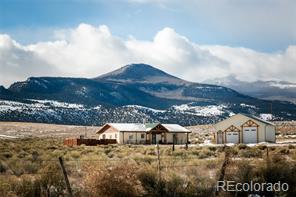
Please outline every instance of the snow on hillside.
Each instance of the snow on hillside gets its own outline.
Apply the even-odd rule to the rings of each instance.
[[[174,105],[166,110],[162,110],[136,105],[128,105],[117,107],[108,107],[100,105],[96,106],[89,106],[80,104],[61,102],[53,100],[36,100],[30,99],[23,102],[0,100],[0,120],[5,121],[18,121],[33,122],[56,123],[60,124],[101,125],[107,122],[115,122],[119,123],[128,122],[135,122],[140,123],[144,121],[151,122],[177,123],[183,125],[191,125],[212,123],[219,120],[224,117],[228,116],[231,112],[227,106],[221,105],[193,106],[193,103],[178,105]]]
[[[27,110],[34,111],[49,110],[49,108],[57,108],[76,109],[81,110],[85,109],[83,105],[70,103],[61,102],[50,100],[35,100],[31,99],[28,101],[32,101],[34,103],[23,103],[14,101],[0,100],[0,114],[1,112],[14,111],[18,111]]]
[[[167,111],[165,110],[160,110],[147,107],[136,105],[126,105],[127,108],[139,109],[146,110],[156,113],[163,113]]]
[[[240,106],[243,107],[251,108],[256,109],[256,106],[252,105],[248,105],[244,103],[241,103]]]
[[[79,109],[83,109],[84,107],[84,105],[80,104],[70,103],[62,102],[51,100],[40,100],[30,99],[28,100],[33,101],[39,103],[34,105],[36,105],[40,104],[40,107],[44,107],[48,106],[62,108]]]
[[[69,109],[84,110],[91,109],[98,110],[102,109],[102,106],[90,107],[85,107],[84,105],[80,104],[62,102],[51,100],[40,100],[28,99],[34,103],[24,103],[12,101],[0,100],[0,112],[12,111],[29,110],[34,111],[47,110],[51,108],[60,108]],[[175,105],[170,108],[182,113],[187,113],[196,115],[201,116],[216,116],[221,115],[225,112],[222,110],[228,108],[224,105],[219,105],[197,106],[193,106],[189,104],[184,104],[180,105]],[[144,111],[148,111],[152,113],[164,113],[168,110],[160,110],[142,106],[136,105],[127,105],[123,107],[135,112]]]
[[[199,106],[192,106],[189,104],[183,104],[181,105],[176,105],[172,106],[172,108],[180,112],[187,113],[189,113],[200,116],[216,116],[221,115],[224,113],[223,109],[227,107],[223,105],[217,105]]]

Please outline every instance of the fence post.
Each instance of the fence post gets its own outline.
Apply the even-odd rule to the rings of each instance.
[[[157,144],[157,151],[158,159],[157,157],[158,161],[158,173],[159,181],[161,178],[161,168],[160,163],[161,165],[160,160],[160,151],[159,144]]]
[[[68,192],[70,197],[73,197],[72,191],[68,178],[67,173],[65,169],[62,157],[59,157],[59,160],[63,174],[65,181]]]
[[[187,133],[186,146],[186,151],[188,148],[188,142],[189,140],[188,133]]]
[[[175,149],[175,134],[173,134],[173,152]]]

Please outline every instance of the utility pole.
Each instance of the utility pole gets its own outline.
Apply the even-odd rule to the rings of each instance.
[[[271,100],[271,107],[270,105],[271,113],[270,111],[271,115],[271,120],[273,120],[273,102]]]
[[[70,197],[74,197],[73,196],[72,190],[68,179],[67,173],[65,169],[62,157],[59,157],[59,163],[60,163],[63,174],[65,181],[68,192]]]

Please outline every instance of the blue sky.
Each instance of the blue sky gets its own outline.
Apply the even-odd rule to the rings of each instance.
[[[125,0],[0,0],[0,85],[8,86],[15,81],[23,80],[31,76],[59,76],[82,77],[95,77],[130,63],[147,63],[179,77],[192,81],[200,82],[204,80],[231,75],[243,81],[268,80],[284,80],[296,82],[296,0],[290,0]]]
[[[296,40],[295,32],[295,28],[292,22],[296,20],[296,4],[291,1],[283,0],[279,1],[275,0],[265,0],[259,1],[251,0],[247,1],[243,0],[229,0],[211,1],[199,0],[195,1],[191,0],[178,1],[172,0],[107,0],[44,0],[40,1],[36,0],[2,0],[0,3],[0,32],[9,34],[15,39],[22,43],[28,43],[51,39],[51,33],[54,29],[75,27],[78,23],[86,23],[94,25],[107,25],[111,30],[114,35],[125,37],[131,35],[139,39],[151,39],[156,32],[165,27],[171,27],[181,34],[200,44],[214,44],[245,47],[261,51],[276,51],[285,49],[289,45],[294,44]],[[35,35],[31,33],[35,31]]]

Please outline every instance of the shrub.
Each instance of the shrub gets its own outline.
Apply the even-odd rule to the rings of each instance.
[[[1,157],[7,159],[11,158],[13,155],[14,154],[9,151],[6,151],[1,153]]]
[[[273,146],[268,148],[272,151],[276,150],[276,147]]]
[[[144,189],[144,196],[162,197],[187,196],[211,196],[213,189],[205,186],[209,184],[201,184],[202,180],[197,180],[199,179],[193,180],[185,179],[171,172],[166,173],[166,175],[160,179],[155,171],[147,170],[143,170],[137,175]]]
[[[290,162],[286,160],[282,157],[277,155],[272,157],[270,163],[269,161],[268,165],[264,165],[257,173],[262,175],[263,178],[265,182],[275,183],[279,181],[283,183],[287,183],[289,186],[289,190],[284,194],[280,192],[274,193],[272,195],[275,196],[296,196],[296,178],[295,180],[296,172],[296,163],[290,161]],[[271,196],[271,195],[272,194],[266,192],[262,194],[266,196]]]
[[[0,162],[0,173],[5,173],[7,170],[7,166],[2,162]]]
[[[245,144],[239,144],[238,147],[239,150],[243,150],[249,147]]]
[[[14,175],[19,176],[23,174],[24,172],[23,163],[18,160],[17,158],[12,158],[14,159],[10,159],[8,163],[8,165],[10,169],[13,173]]]
[[[212,152],[207,149],[202,149],[199,154],[198,157],[200,159],[208,158],[216,154]]]
[[[39,153],[37,151],[33,151],[32,154],[32,161],[37,161],[39,156]]]
[[[25,172],[30,173],[36,173],[40,167],[41,166],[36,163],[37,162],[26,161],[25,161],[23,165],[23,168]]]
[[[81,155],[81,153],[77,151],[72,151],[70,154],[70,156],[74,159],[78,159]]]
[[[27,152],[23,151],[22,151],[18,153],[17,157],[21,159],[26,157],[28,154]]]
[[[165,192],[165,183],[163,180],[159,180],[155,171],[151,171],[151,170],[146,171],[142,170],[138,175],[138,179],[140,180],[141,184],[144,189],[144,196],[152,196],[159,197],[164,196]]]
[[[207,148],[211,151],[216,151],[218,149],[214,146],[210,146]]]
[[[279,151],[280,154],[288,155],[290,152],[290,150],[286,148],[281,148]]]
[[[260,145],[256,147],[261,150],[264,150],[268,147],[265,145]]]
[[[225,150],[229,152],[231,156],[235,156],[238,155],[238,150],[232,147],[229,147]]]
[[[22,179],[15,184],[13,190],[17,195],[17,196],[22,197],[28,197],[37,196],[41,196],[41,191],[40,186],[38,181],[34,181],[32,178],[26,177],[22,177]]]
[[[105,167],[101,166],[100,168],[96,168],[92,167],[87,170],[87,174],[85,180],[85,185],[91,187],[86,187],[86,192],[88,196],[117,197],[117,196],[122,197],[129,197],[138,196],[142,191],[140,186],[135,172],[137,168],[134,165],[120,164],[115,166]]]
[[[5,179],[2,177],[0,177],[0,196],[2,197],[2,196],[4,197],[9,196],[10,192],[11,194],[12,188],[12,182],[13,182],[15,181],[11,180],[11,177],[5,177]]]
[[[239,152],[239,153],[241,157],[249,158],[254,157],[262,157],[262,152],[256,148],[248,148],[246,149]]]
[[[63,196],[65,189],[65,185],[63,175],[61,172],[61,169],[58,163],[53,163],[51,162],[40,171],[41,175],[39,179],[38,180],[41,187],[43,191],[44,191],[48,194],[45,196]]]

